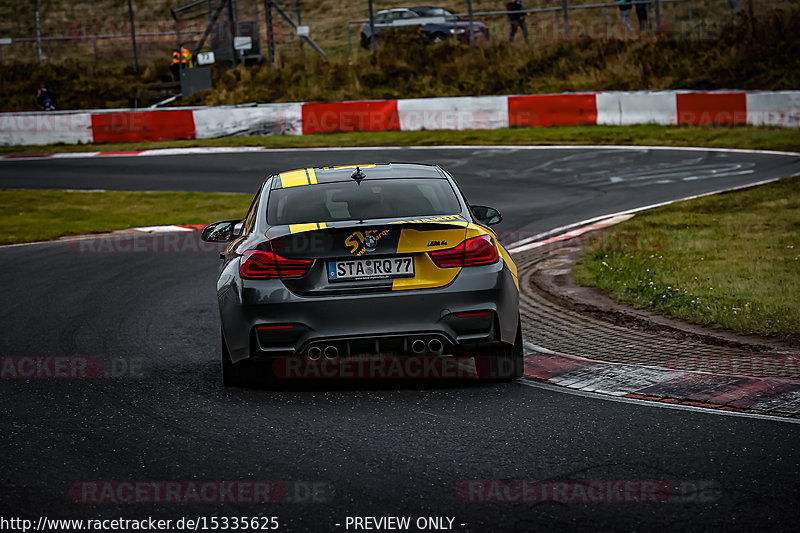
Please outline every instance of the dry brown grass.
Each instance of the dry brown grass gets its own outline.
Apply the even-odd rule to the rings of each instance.
[[[220,64],[215,68],[215,90],[196,96],[182,103],[216,105],[248,102],[313,101],[502,94],[530,94],[570,91],[669,89],[797,89],[800,85],[800,10],[787,15],[784,11],[762,12],[753,25],[744,17],[727,17],[729,23],[708,29],[694,39],[588,40],[524,43],[493,42],[471,47],[453,42],[430,46],[404,32],[391,43],[387,38],[375,55],[358,49],[351,55],[345,52],[346,44],[331,45],[329,52],[338,46],[341,52],[321,60],[306,47],[306,58],[297,57],[297,40],[281,40],[275,70],[264,64],[252,68],[231,70]],[[133,74],[129,43],[123,40],[103,45],[105,51],[114,44],[116,55],[96,63],[83,57],[38,66],[4,59],[0,101],[3,110],[35,110],[33,95],[37,83],[44,81],[59,93],[61,108],[119,107],[140,96],[144,84],[168,78],[168,57],[172,42],[145,42],[140,48],[158,51],[156,58],[140,60],[143,67],[139,75]],[[331,3],[331,12],[320,27],[335,32],[335,16],[347,18],[356,10]],[[246,19],[254,4],[240,0],[240,17]],[[328,0],[324,0],[306,13],[313,23],[313,16]],[[166,4],[151,3],[151,15],[161,12],[154,6]],[[107,0],[99,0],[95,11],[101,11]],[[476,10],[485,8],[485,4],[476,2]],[[377,9],[391,4],[377,2]],[[65,48],[78,45],[72,42],[63,44]],[[64,22],[73,15],[62,13]],[[573,28],[580,27],[573,18]]]

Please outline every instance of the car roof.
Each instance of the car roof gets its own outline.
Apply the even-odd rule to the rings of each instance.
[[[451,13],[453,12],[449,9],[439,6],[421,5],[423,6],[414,6],[406,9],[408,9],[414,11],[418,10],[437,9],[443,9],[441,10]]]
[[[296,186],[346,181],[350,181],[357,168],[363,173],[366,179],[399,179],[405,178],[424,179],[446,179],[446,173],[437,165],[414,163],[390,162],[392,163],[343,165],[331,166],[311,167],[281,172],[274,175],[275,179],[271,188],[284,188]]]

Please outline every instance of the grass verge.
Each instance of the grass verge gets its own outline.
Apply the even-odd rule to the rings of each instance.
[[[800,342],[800,175],[758,187],[681,202],[649,211],[617,226],[584,251],[574,270],[575,281],[579,284],[598,287],[615,299],[638,308],[645,308],[694,323],[719,327],[738,333],[775,337],[793,343]]]
[[[185,192],[146,192],[35,190],[4,190],[0,191],[0,244],[11,244],[49,240],[68,235],[95,233],[141,226],[169,224],[205,224],[212,221],[239,218],[245,214],[253,195]]]
[[[463,145],[545,145],[568,144],[657,145],[757,149],[795,151],[800,149],[800,130],[750,127],[729,128],[719,127],[675,127],[652,125],[622,126],[602,126],[593,125],[532,128],[510,128],[493,130],[389,132],[359,132],[303,135],[299,136],[285,135],[223,138],[215,139],[166,141],[147,143],[117,143],[72,145],[0,146],[0,153],[34,153],[100,151],[119,151],[202,146],[261,146],[270,148],[389,146]]]

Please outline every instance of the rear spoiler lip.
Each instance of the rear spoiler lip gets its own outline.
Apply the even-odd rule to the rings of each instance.
[[[431,229],[446,227],[465,227],[471,222],[460,215],[443,215],[427,217],[410,217],[398,219],[367,219],[362,222],[353,220],[329,222],[270,226],[264,233],[268,240],[301,233],[308,233],[316,231],[339,230],[351,229],[356,230],[374,227],[389,228],[393,226],[420,226]],[[446,220],[438,220],[442,217],[453,217]]]

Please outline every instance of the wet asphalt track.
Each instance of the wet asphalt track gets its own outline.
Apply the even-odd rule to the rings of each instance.
[[[283,392],[220,388],[217,379],[219,333],[214,288],[216,253],[181,253],[87,253],[62,243],[0,249],[4,299],[0,356],[94,356],[116,365],[121,377],[86,380],[0,380],[0,457],[0,514],[4,516],[90,517],[279,516],[282,531],[344,531],[345,517],[359,515],[455,516],[455,531],[620,530],[795,530],[800,488],[800,424],[667,409],[588,398],[516,384],[436,383],[362,383],[345,387],[318,385]],[[499,229],[507,241],[593,216],[800,172],[800,157],[758,154],[636,149],[568,150],[395,149],[380,151],[353,150],[0,162],[0,187],[146,189],[252,192],[270,171],[309,165],[395,160],[437,162],[455,174],[472,202],[499,206],[506,219]],[[301,482],[322,482],[321,502],[290,502],[270,505],[78,504],[67,495],[72,483],[93,480],[272,480],[287,483],[290,498],[297,500]],[[469,503],[457,497],[457,483],[467,480],[657,480],[685,489],[682,497],[668,503]],[[136,365],[135,377],[123,375],[130,364]]]

